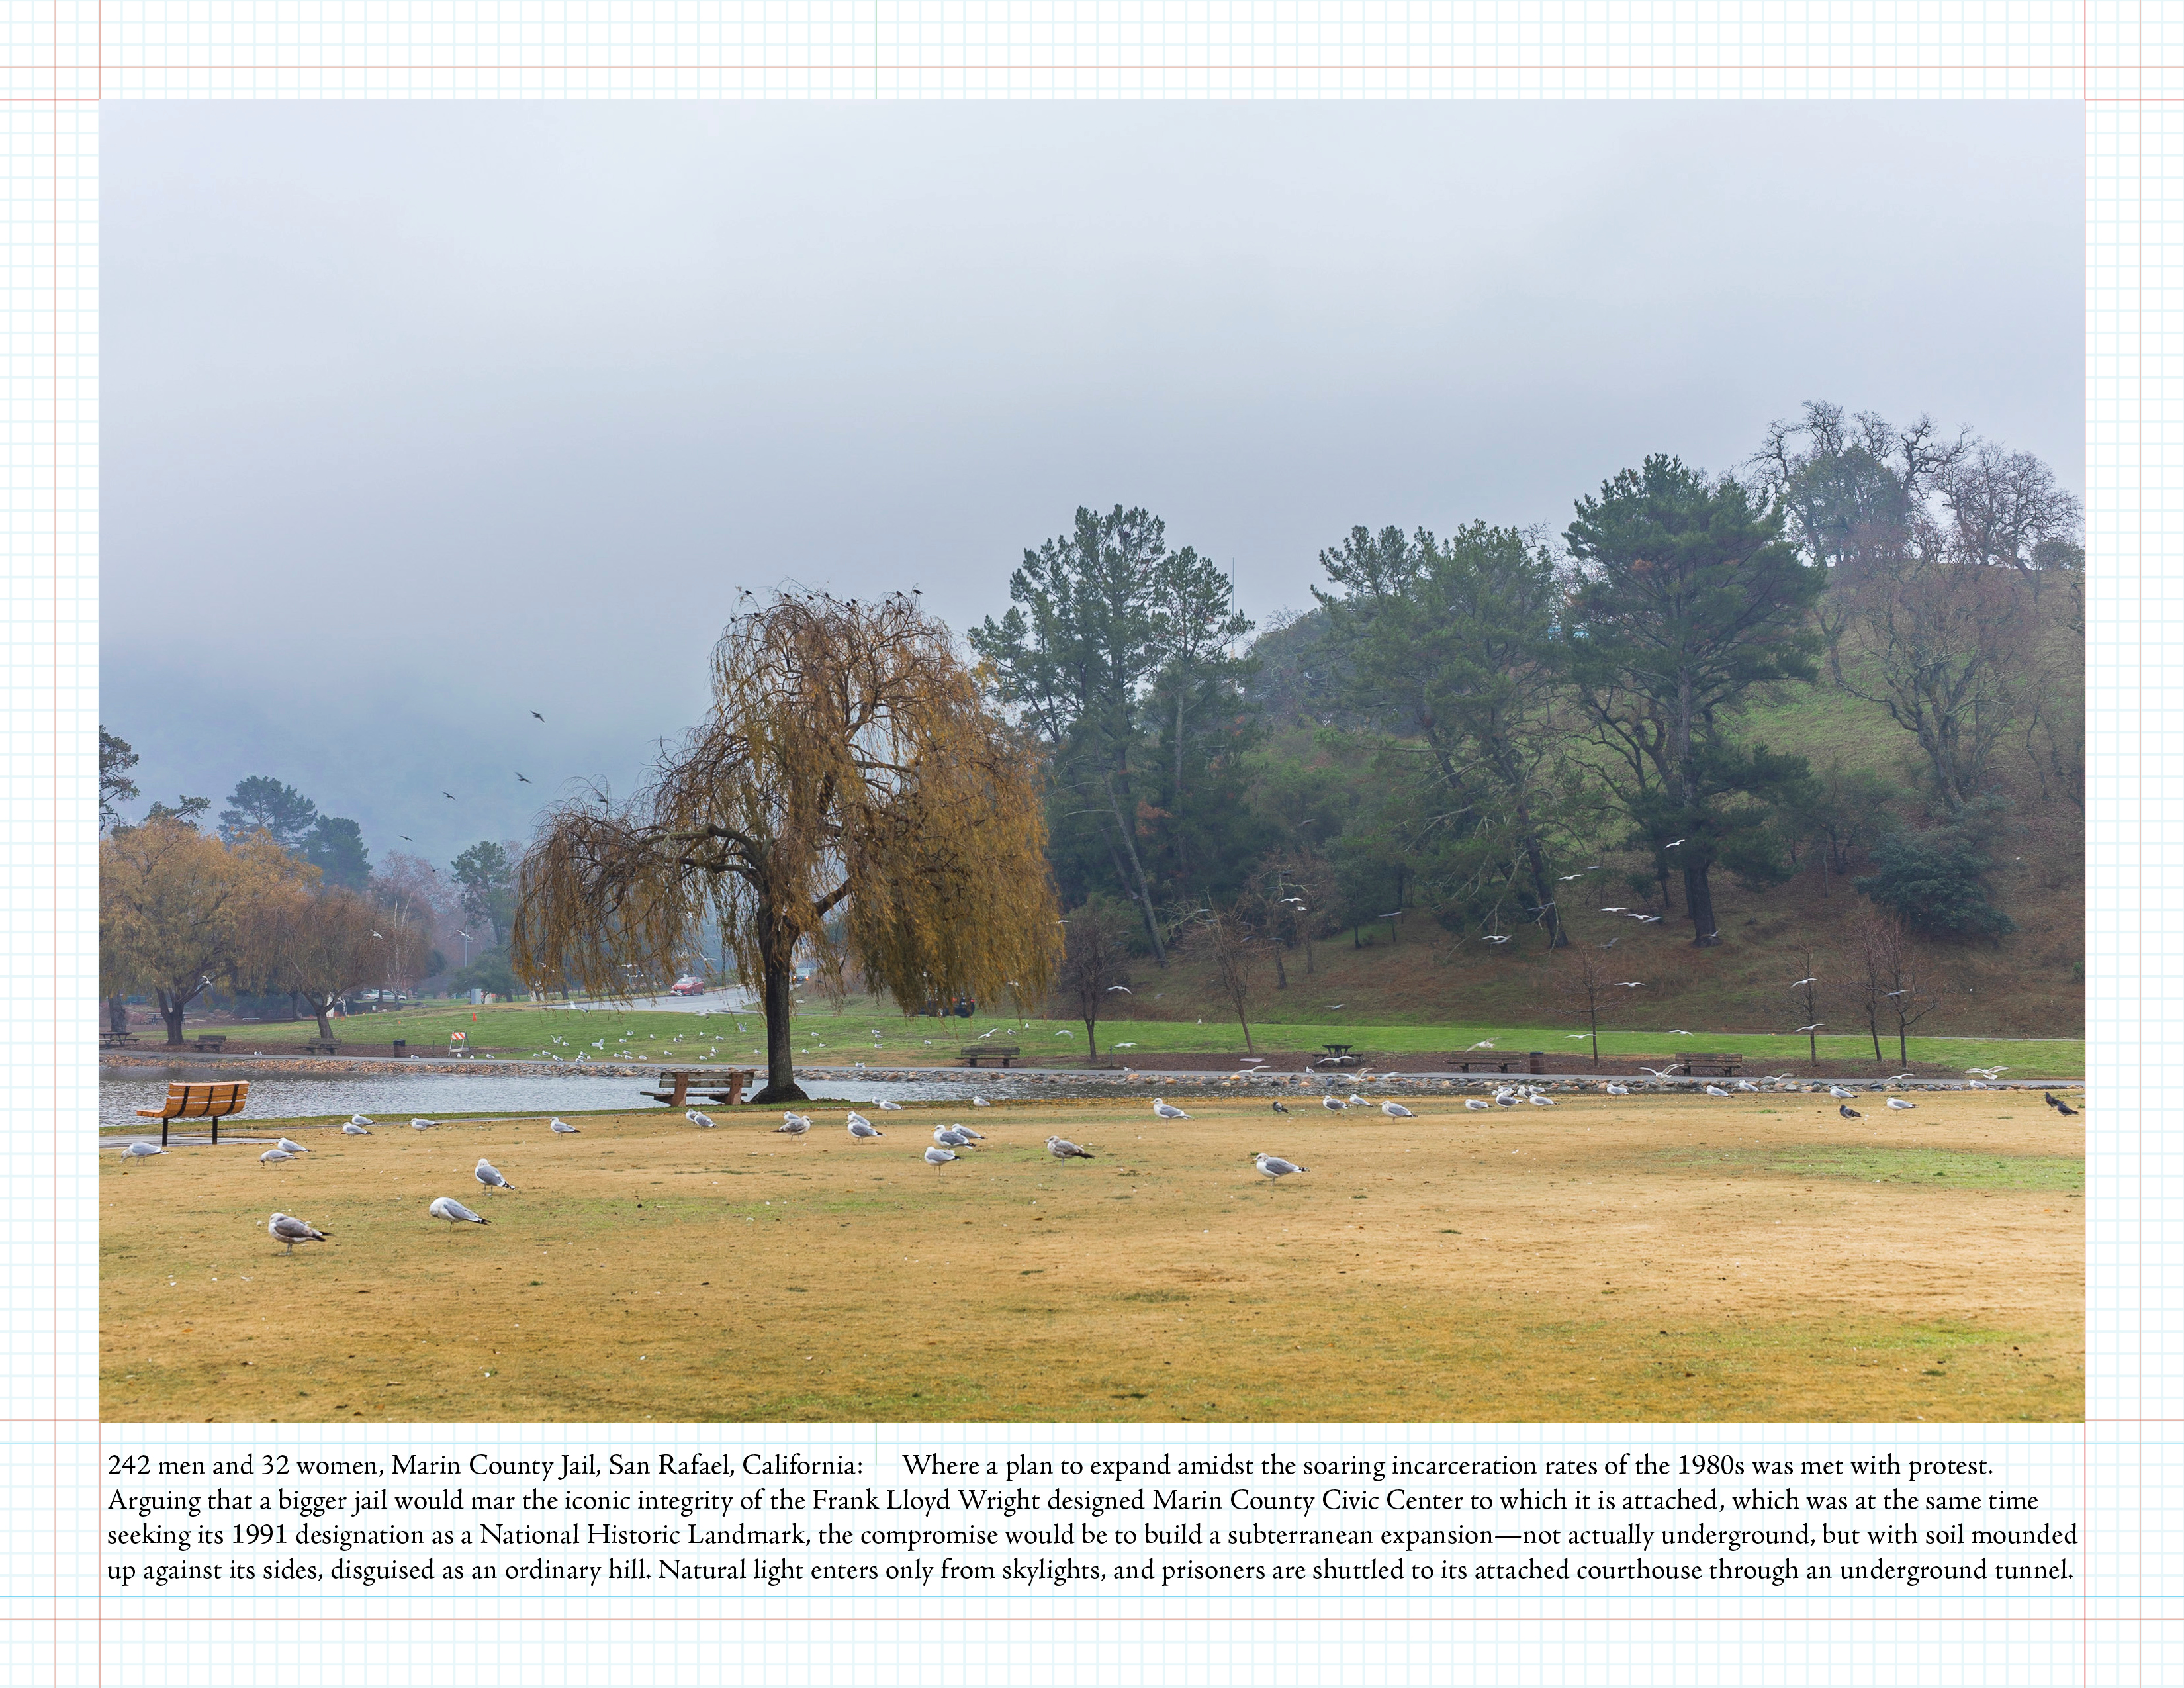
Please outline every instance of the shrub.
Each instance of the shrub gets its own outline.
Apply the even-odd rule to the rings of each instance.
[[[1878,905],[1897,914],[1907,927],[1929,936],[1984,936],[1993,939],[2016,929],[2014,922],[1995,903],[1985,875],[1989,861],[1970,828],[1960,826],[1923,833],[1897,829],[1884,835],[1873,850],[1875,872],[1853,880],[1855,888]]]

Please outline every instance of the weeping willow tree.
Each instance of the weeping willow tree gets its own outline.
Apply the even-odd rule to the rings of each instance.
[[[1061,931],[1045,862],[1042,799],[1034,747],[987,710],[977,676],[953,654],[947,628],[899,593],[876,604],[786,593],[731,623],[713,655],[714,705],[707,719],[658,760],[646,786],[620,808],[596,795],[567,799],[549,812],[521,867],[510,955],[516,973],[532,985],[577,988],[626,1000],[634,980],[673,975],[699,930],[717,922],[735,972],[761,989],[769,1078],[755,1103],[805,1100],[794,1078],[790,1033],[794,969],[801,950],[835,979],[849,964],[907,1011],[933,997],[991,996],[1007,984],[1029,1001],[1045,996]]]

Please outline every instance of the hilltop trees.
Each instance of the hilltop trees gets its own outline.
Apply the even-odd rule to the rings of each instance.
[[[761,983],[769,1081],[755,1102],[799,1100],[789,1034],[793,972],[800,948],[809,946],[827,973],[846,961],[908,1011],[924,1000],[1017,990],[1025,1001],[1046,993],[1060,928],[1046,870],[1040,785],[1032,746],[985,708],[976,677],[952,653],[946,628],[899,594],[874,604],[788,594],[732,622],[714,653],[711,713],[658,764],[646,788],[619,809],[596,797],[552,809],[519,868],[510,958],[525,981],[627,997],[630,978],[672,977],[694,933],[716,922],[738,972]]]
[[[1240,686],[1249,666],[1228,655],[1227,646],[1249,631],[1222,570],[1189,547],[1171,553],[1159,518],[1118,505],[1105,515],[1080,507],[1072,530],[1025,553],[1010,582],[1011,610],[969,631],[969,643],[989,664],[1000,699],[1017,709],[1045,750],[1052,788],[1050,817],[1057,876],[1073,894],[1106,890],[1136,904],[1155,960],[1165,962],[1162,906],[1212,883],[1233,889],[1240,865],[1268,844],[1242,799],[1248,717]]]
[[[1819,640],[1808,627],[1808,612],[1825,582],[1782,538],[1782,518],[1732,480],[1712,482],[1671,457],[1656,456],[1605,482],[1598,496],[1583,499],[1564,538],[1581,571],[1569,604],[1571,666],[1581,705],[1622,774],[1622,796],[1642,841],[1680,868],[1696,948],[1719,941],[1709,873],[1724,860],[1747,875],[1769,871],[1772,859],[1765,832],[1774,805],[1795,794],[1803,762],[1732,742],[1727,714],[1757,688],[1775,681],[1812,678]]]

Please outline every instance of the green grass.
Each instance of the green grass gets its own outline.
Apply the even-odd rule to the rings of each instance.
[[[1953,1189],[2003,1190],[2082,1197],[2085,1174],[2082,1157],[1997,1154],[1939,1148],[1823,1145],[1788,1145],[1781,1148],[1681,1149],[1666,1152],[1658,1158],[1679,1167],[1720,1167],[1733,1174],[1754,1173],[1841,1179],[1868,1183],[1923,1184],[1943,1178]]]
[[[761,1019],[719,1011],[702,1021],[673,1011],[584,1011],[522,1005],[427,1004],[352,1020],[343,1028],[350,1042],[407,1040],[420,1054],[443,1047],[449,1030],[469,1031],[474,1048],[508,1058],[540,1056],[746,1066],[762,1061]],[[1087,1044],[1082,1022],[981,1016],[970,1020],[905,1019],[891,1005],[854,998],[840,1013],[824,1003],[807,1007],[794,1020],[792,1043],[800,1066],[952,1064],[960,1049],[975,1042],[1017,1045],[1028,1063],[1081,1061]],[[1476,1043],[1491,1042],[1498,1053],[1537,1050],[1577,1058],[1591,1048],[1565,1028],[1507,1023],[1357,1023],[1322,1019],[1253,1023],[1252,1045],[1262,1056],[1312,1054],[1330,1042],[1348,1043],[1366,1057],[1459,1052]],[[2008,1077],[2075,1078],[2084,1074],[2083,1039],[1912,1037],[1910,1060],[1959,1072],[1969,1067],[2006,1067]],[[1688,1037],[1671,1036],[1669,1028],[1602,1031],[1602,1056],[1673,1056],[1681,1051],[1736,1050],[1755,1067],[1794,1071],[1808,1060],[1805,1038],[1692,1026]],[[1235,1022],[1208,1020],[1103,1020],[1099,1028],[1101,1056],[1133,1064],[1163,1053],[1238,1053],[1244,1041]],[[1819,1038],[1821,1061],[1845,1072],[1873,1067],[1871,1039],[1848,1035]],[[1893,1070],[1897,1044],[1883,1037],[1883,1063]]]

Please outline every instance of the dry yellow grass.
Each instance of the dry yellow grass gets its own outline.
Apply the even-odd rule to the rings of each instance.
[[[1413,1101],[1420,1117],[1269,1112],[1265,1101],[1191,1101],[1191,1121],[1159,1123],[1140,1098],[962,1111],[990,1141],[937,1174],[920,1158],[939,1111],[878,1114],[884,1141],[850,1143],[839,1104],[818,1108],[808,1141],[768,1134],[777,1117],[729,1113],[709,1133],[664,1112],[583,1119],[580,1136],[553,1138],[538,1118],[350,1137],[315,1130],[307,1160],[265,1168],[254,1144],[181,1149],[125,1171],[109,1153],[102,1173],[102,1409],[108,1421],[2075,1421],[2083,1412],[2082,1136],[2031,1095],[1927,1095],[1916,1111],[1841,1121],[1827,1097],[1571,1097],[1552,1108],[1467,1113],[1455,1097]],[[265,1228],[277,1208],[332,1234],[286,1259]],[[493,1221],[448,1231],[424,1209],[449,1194]],[[1312,1168],[1274,1189],[1251,1167],[1262,1149]],[[1043,1148],[1050,1131],[1086,1143],[1099,1158],[1059,1164]],[[521,1193],[482,1192],[471,1169],[488,1156]]]

